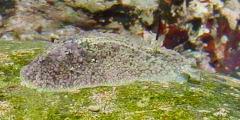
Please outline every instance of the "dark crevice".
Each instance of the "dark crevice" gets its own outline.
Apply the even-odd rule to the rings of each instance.
[[[172,4],[178,6],[182,5],[184,1],[185,0],[172,0]]]
[[[0,0],[0,16],[1,14],[3,18],[7,18],[11,16],[15,13],[15,7],[16,1],[14,0]]]
[[[110,8],[102,11],[94,12],[94,13],[85,8],[73,8],[74,11],[80,11],[86,15],[87,17],[88,15],[90,20],[91,19],[97,22],[95,26],[99,25],[101,26],[105,26],[115,21],[122,25],[123,25],[124,28],[128,30],[131,26],[133,26],[138,19],[138,14],[134,13],[135,9],[135,7],[118,4],[116,5],[114,5]],[[99,27],[95,27],[93,26],[89,28],[83,28],[80,26],[76,25],[77,27],[81,27],[81,28],[87,30],[96,29]]]
[[[195,31],[198,31],[202,24],[202,22],[201,18],[195,18],[187,22],[188,23],[192,24],[193,27],[191,28]]]
[[[133,12],[135,9],[134,7],[119,5],[115,5],[113,6],[107,10],[94,13],[93,18],[97,21],[98,21],[99,24],[103,26],[107,25],[113,21],[117,21],[117,22],[122,24],[123,25],[125,29],[129,29],[130,26],[134,25],[134,24],[138,17],[138,15],[133,13]]]

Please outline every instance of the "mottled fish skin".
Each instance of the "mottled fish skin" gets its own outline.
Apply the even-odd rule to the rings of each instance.
[[[39,88],[53,89],[74,88],[80,88],[100,86],[115,86],[130,83],[137,80],[156,81],[160,82],[173,81],[184,82],[186,79],[185,74],[191,73],[194,70],[191,66],[195,64],[193,60],[187,59],[174,51],[159,47],[156,50],[156,44],[151,41],[147,41],[140,38],[125,34],[126,35],[119,35],[111,33],[89,32],[85,32],[75,36],[68,40],[57,43],[50,48],[42,55],[37,58],[28,65],[23,68],[21,72],[22,84]]]

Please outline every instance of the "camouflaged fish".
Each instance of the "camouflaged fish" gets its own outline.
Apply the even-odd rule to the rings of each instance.
[[[69,88],[79,88],[99,86],[113,86],[127,84],[138,80],[141,81],[155,81],[160,82],[173,81],[182,82],[186,80],[185,74],[191,74],[194,70],[191,66],[195,64],[193,60],[187,59],[174,51],[159,47],[158,42],[154,40],[144,40],[143,38],[132,36],[127,34],[121,35],[111,33],[91,32],[83,32],[68,39],[53,45],[44,53],[22,69],[21,72],[22,84],[29,86],[40,88],[56,89]]]

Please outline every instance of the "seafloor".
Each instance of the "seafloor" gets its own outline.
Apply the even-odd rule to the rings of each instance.
[[[166,83],[162,84],[151,82],[137,82],[127,85],[115,87],[104,87],[87,88],[65,92],[55,92],[39,91],[35,89],[31,89],[20,85],[19,73],[21,68],[28,63],[46,47],[46,42],[26,41],[1,41],[0,48],[1,52],[0,77],[0,101],[0,118],[3,120],[24,120],[28,119],[39,120],[72,120],[83,119],[87,120],[92,119],[103,119],[107,120],[112,119],[137,119],[190,119],[188,120],[197,119],[229,119],[236,120],[240,118],[240,85],[236,83],[233,85],[222,82],[210,75],[203,75],[203,81],[188,80],[188,82],[182,84],[178,83]]]
[[[234,0],[118,0],[36,0],[32,1],[26,0],[0,0],[0,120],[116,120],[196,120],[240,120],[240,56],[240,19],[240,0]],[[178,72],[179,68],[185,64],[185,59],[192,59],[195,63],[191,67],[198,71],[197,79],[189,73],[193,72],[188,70],[184,77],[184,82],[176,82],[175,76],[168,78],[167,82],[142,81],[138,80],[129,84],[114,86],[109,86],[99,85],[81,88],[81,86],[74,89],[62,89],[57,85],[60,80],[56,79],[47,79],[43,82],[35,76],[37,69],[43,70],[39,67],[30,67],[28,66],[39,62],[39,56],[43,56],[46,60],[51,60],[51,53],[57,53],[52,46],[59,45],[57,50],[62,52],[66,41],[72,41],[73,36],[86,31],[109,32],[112,34],[129,34],[141,37],[139,40],[146,41],[153,40],[159,44],[154,44],[153,54],[148,54],[162,66],[158,68],[154,67],[156,63],[144,64],[156,70],[155,74],[167,72],[167,75],[171,75],[168,71],[164,71],[165,67],[173,68]],[[127,63],[130,61],[141,62],[138,58],[145,58],[145,54],[141,56],[133,55],[127,53],[135,53],[139,50],[141,54],[143,48],[127,46],[136,46],[137,42],[133,42],[131,38],[124,36],[129,38],[128,44],[114,44],[120,46],[123,54],[121,54],[126,62],[119,60],[125,68],[118,69],[115,67],[116,71],[121,70],[128,71],[129,67]],[[105,43],[100,44],[85,44],[86,53],[90,52],[94,53],[94,57],[98,55],[99,50],[106,50],[106,54],[114,53],[109,60],[110,63],[116,60],[116,50],[111,45],[107,47]],[[20,72],[26,65],[33,74],[25,74],[30,76],[28,81],[40,84],[38,86],[32,87],[27,85],[23,86]],[[48,82],[54,83],[59,89],[51,90],[39,86]],[[115,43],[118,37],[112,37],[110,43]],[[103,65],[97,70],[105,70],[108,66]],[[166,56],[161,58],[161,63],[157,59],[156,55]],[[179,59],[172,59],[174,54],[178,56]],[[89,63],[97,63],[96,60],[89,60]],[[162,54],[161,50],[163,46],[166,51]],[[97,49],[94,45],[104,46]],[[99,60],[106,60],[101,55]],[[59,53],[57,57],[65,58]],[[64,59],[66,63],[70,63],[68,59]],[[171,64],[171,60],[175,60],[176,63]],[[55,62],[51,61],[46,67]],[[80,38],[85,39],[85,37],[80,35]],[[180,58],[185,58],[179,62]],[[129,65],[134,67],[134,63]],[[143,67],[137,63],[138,67]],[[127,76],[121,74],[123,78]],[[134,75],[126,74],[130,77]],[[84,59],[85,56],[79,56]],[[76,79],[76,81],[85,79]],[[102,78],[100,82],[105,81]],[[76,63],[76,67],[80,63]],[[113,75],[116,78],[120,77]],[[106,49],[108,47],[112,49]]]

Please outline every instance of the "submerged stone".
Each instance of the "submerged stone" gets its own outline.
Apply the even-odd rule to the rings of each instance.
[[[120,85],[129,83],[137,80],[156,81],[160,82],[173,81],[183,82],[186,78],[186,74],[189,75],[195,71],[191,66],[195,63],[191,59],[187,59],[174,51],[159,47],[156,41],[150,40],[143,40],[142,38],[134,37],[128,34],[120,35],[110,33],[88,32],[84,32],[74,36],[63,42],[55,44],[42,55],[37,58],[21,70],[21,78],[23,79],[22,84],[33,87],[54,89],[69,88],[78,88],[99,86]]]

